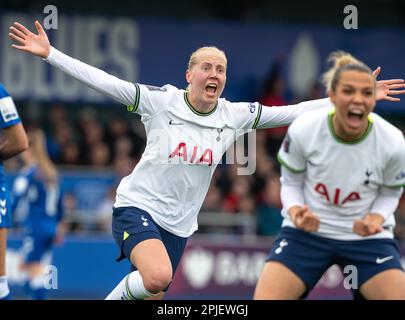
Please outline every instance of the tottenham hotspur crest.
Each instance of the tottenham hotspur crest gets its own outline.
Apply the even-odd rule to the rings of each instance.
[[[372,171],[367,168],[366,173],[365,171],[366,179],[364,182],[364,185],[368,185],[370,182],[370,177],[373,173],[373,171]]]
[[[143,226],[148,226],[147,219],[148,218],[144,218],[144,217],[142,214],[141,218],[143,221]]]

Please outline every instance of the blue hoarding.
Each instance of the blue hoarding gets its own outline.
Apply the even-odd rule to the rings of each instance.
[[[346,30],[342,27],[330,27],[315,25],[259,24],[159,20],[101,16],[65,15],[61,12],[57,30],[48,31],[52,44],[63,52],[129,81],[161,86],[169,83],[181,88],[186,87],[185,72],[190,54],[200,46],[214,45],[224,50],[228,57],[228,78],[224,96],[230,100],[257,100],[259,87],[273,62],[277,59],[282,61],[283,65],[282,69],[292,95],[304,97],[310,86],[326,68],[326,59],[329,53],[338,49],[347,50],[374,68],[383,66],[382,78],[405,77],[405,61],[402,57],[405,50],[405,31],[400,28],[372,28],[362,27],[357,30]],[[21,53],[17,53],[10,47],[11,41],[7,36],[9,26],[15,21],[20,21],[32,29],[34,18],[45,19],[40,15],[36,16],[18,13],[0,14],[0,77],[16,99],[28,99],[42,101],[54,101],[112,103],[109,99],[98,94],[50,67],[40,59]],[[380,103],[378,107],[394,112],[405,112],[405,104]]]

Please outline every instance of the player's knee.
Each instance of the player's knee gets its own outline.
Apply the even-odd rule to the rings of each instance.
[[[168,267],[164,267],[160,266],[162,267],[157,267],[147,273],[143,279],[145,289],[152,293],[156,293],[161,291],[167,287],[170,283],[172,280],[172,270],[170,266]]]

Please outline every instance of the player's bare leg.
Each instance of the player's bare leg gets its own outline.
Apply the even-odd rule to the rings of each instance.
[[[361,293],[366,299],[379,300],[405,300],[405,274],[402,270],[396,269],[390,269],[379,273],[371,278],[362,285],[360,289]]]
[[[6,275],[6,255],[7,233],[7,229],[5,228],[0,228],[0,280],[1,278],[0,285],[0,299],[9,296],[9,290]]]
[[[265,264],[263,271],[260,276],[255,290],[254,297],[255,300],[291,300],[300,298],[306,289],[304,282],[294,273],[289,268],[278,262],[270,261]]]
[[[155,299],[163,298],[163,294],[162,290],[166,288],[172,280],[173,273],[172,270],[171,262],[163,242],[157,239],[147,239],[137,244],[131,251],[130,262],[138,269],[132,272],[124,278],[112,292],[108,295],[107,300],[128,299],[145,299],[156,295]]]
[[[148,239],[135,246],[131,253],[130,259],[132,264],[137,267],[138,270],[142,277],[144,283],[145,289],[152,293],[158,293],[169,285],[172,279],[172,269],[171,262],[163,242],[157,239]]]
[[[6,274],[5,265],[6,252],[7,236],[7,229],[5,228],[0,228],[0,276],[4,276]]]

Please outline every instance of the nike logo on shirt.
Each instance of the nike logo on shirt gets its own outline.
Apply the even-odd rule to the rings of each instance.
[[[379,257],[376,259],[376,263],[378,264],[381,264],[385,262],[394,258],[394,256],[386,256],[388,257],[380,258]]]
[[[170,120],[169,123],[169,125],[184,125],[184,123],[179,122],[175,122],[172,120]]]

